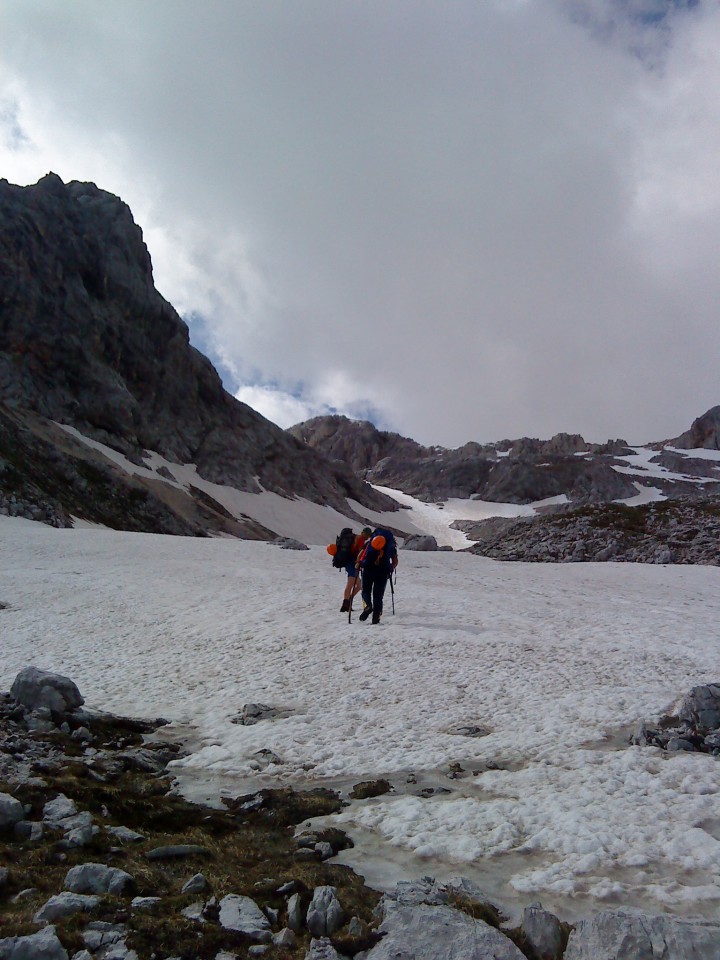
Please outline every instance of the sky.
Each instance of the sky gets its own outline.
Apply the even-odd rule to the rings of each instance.
[[[172,766],[186,795],[211,802],[256,791],[259,786],[328,785],[346,794],[360,780],[387,776],[396,792],[367,802],[355,801],[330,821],[349,832],[357,846],[342,857],[382,889],[409,877],[467,875],[512,915],[535,900],[569,921],[602,907],[638,907],[652,913],[716,917],[720,900],[719,762],[711,756],[629,746],[626,737],[639,720],[652,724],[695,685],[717,681],[717,624],[720,617],[720,568],[709,566],[502,563],[459,552],[414,553],[400,549],[396,584],[378,626],[339,615],[343,577],[333,570],[322,545],[301,553],[263,542],[176,537],[85,528],[63,530],[0,515],[3,554],[1,690],[8,690],[19,670],[31,664],[72,678],[91,709],[171,720],[163,735],[186,743],[188,755]],[[282,717],[247,726],[232,722],[250,702],[280,710]]]
[[[718,401],[720,198],[720,2],[714,0],[378,0],[356,3],[334,0],[215,0],[210,4],[181,0],[0,0],[0,174],[13,183],[32,183],[52,169],[65,180],[89,180],[125,199],[145,234],[159,289],[189,323],[192,342],[215,362],[228,389],[282,426],[330,411],[367,419],[424,443],[449,446],[571,431],[597,443],[618,436],[634,444],[675,437]]]

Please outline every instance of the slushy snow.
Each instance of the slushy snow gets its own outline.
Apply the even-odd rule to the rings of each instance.
[[[627,745],[627,733],[638,720],[653,721],[694,685],[719,681],[720,571],[717,567],[501,563],[463,553],[400,553],[394,614],[389,590],[382,624],[360,623],[338,613],[345,575],[332,569],[323,545],[295,553],[264,542],[173,537],[85,528],[64,530],[0,516],[2,555],[0,688],[7,690],[19,669],[31,664],[75,679],[89,707],[173,721],[167,735],[187,736],[192,753],[174,766],[185,790],[212,799],[249,792],[258,786],[347,784],[387,775],[397,793],[349,806],[332,820],[357,837],[360,867],[363,848],[412,875],[466,873],[509,900],[537,900],[567,916],[588,905],[631,904],[683,914],[716,914],[720,901],[720,763],[706,754],[675,754]],[[287,717],[248,726],[233,723],[245,704],[259,702],[290,712]],[[443,785],[452,792],[422,798],[408,779]],[[297,530],[308,529],[317,512],[294,500]],[[258,750],[276,753],[280,761],[258,771]],[[458,724],[487,728],[484,736],[459,736]],[[446,776],[455,762],[466,772],[458,780]]]

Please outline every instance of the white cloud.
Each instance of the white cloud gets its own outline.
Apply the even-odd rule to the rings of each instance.
[[[8,0],[0,13],[5,52],[0,77],[5,139],[0,161],[7,179],[29,183],[52,168],[65,179],[90,179],[126,199],[144,230],[161,290],[183,313],[200,312],[215,352],[277,417],[294,408],[375,409],[383,423],[428,444],[580,431],[593,441],[621,435],[634,442],[675,435],[718,399],[716,368],[720,337],[716,314],[720,282],[711,257],[718,246],[718,181],[714,170],[720,102],[716,50],[720,27],[720,5],[705,3],[650,22],[665,9],[657,2],[461,2],[447,6],[407,0],[340,5],[328,0],[263,5],[244,0],[218,0],[208,9],[183,0],[98,5],[91,1]]]
[[[269,420],[283,428],[288,427],[322,413],[329,413],[326,409],[319,409],[306,402],[283,391],[270,386],[254,385],[247,385],[239,388],[235,394],[236,398],[256,410]]]

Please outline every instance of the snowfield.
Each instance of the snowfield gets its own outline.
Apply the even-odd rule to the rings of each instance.
[[[0,516],[0,580],[1,689],[7,690],[19,669],[31,664],[75,679],[89,707],[173,721],[166,735],[187,738],[192,752],[174,769],[188,794],[214,801],[264,785],[349,784],[387,775],[396,793],[347,806],[334,820],[359,840],[346,857],[378,881],[420,874],[472,876],[505,903],[538,900],[567,918],[592,905],[613,903],[681,914],[716,915],[720,904],[720,764],[714,757],[627,746],[627,731],[639,720],[655,720],[694,685],[719,681],[720,569],[713,567],[638,566],[626,564],[505,564],[462,553],[400,553],[394,616],[389,590],[382,624],[349,622],[339,611],[344,576],[333,570],[323,546],[292,552],[264,542],[169,537],[84,528],[61,530]],[[232,722],[246,704],[259,702],[289,712],[287,717],[245,726]],[[482,727],[479,737],[451,732],[461,724]],[[416,795],[427,784],[451,790],[428,797]],[[270,750],[279,760],[264,767],[263,750]],[[448,778],[451,763],[463,768],[458,779]]]

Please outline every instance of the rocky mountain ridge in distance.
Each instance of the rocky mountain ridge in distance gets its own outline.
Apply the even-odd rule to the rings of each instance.
[[[468,443],[457,449],[427,448],[399,435],[377,430],[372,424],[337,416],[317,418],[290,428],[289,432],[330,456],[340,456],[370,482],[400,490],[421,500],[473,499],[502,503],[529,504],[548,499],[554,502],[535,508],[535,516],[456,521],[451,525],[475,542],[470,551],[493,559],[538,562],[620,561],[627,562],[720,564],[720,460],[692,454],[692,450],[720,450],[720,405],[695,420],[688,431],[674,439],[647,444],[646,466],[636,463],[637,452],[622,439],[591,445],[579,435],[559,434],[547,441],[530,438],[487,444]]]
[[[636,484],[657,486],[669,499],[714,496],[720,475],[717,463],[669,450],[720,449],[720,405],[697,419],[689,430],[676,439],[645,445],[655,451],[651,463],[671,473],[682,474],[687,480],[623,472],[636,449],[620,438],[601,444],[588,443],[580,434],[561,433],[546,441],[526,437],[487,444],[469,442],[458,448],[426,447],[397,434],[378,430],[368,421],[354,421],[342,416],[317,417],[289,428],[288,432],[331,458],[341,459],[372,483],[397,489],[423,500],[470,499],[519,504],[526,504],[564,495],[574,507],[634,497],[639,493]]]
[[[353,516],[347,497],[372,510],[397,510],[397,504],[373,489],[342,463],[330,462],[318,451],[297,440],[227,393],[210,361],[190,345],[187,326],[154,286],[150,256],[126,203],[91,183],[65,182],[50,173],[35,185],[22,187],[0,181],[0,506],[20,500],[50,522],[68,524],[70,514],[116,527],[160,532],[204,534],[213,531],[254,538],[271,538],[276,533],[245,517],[233,516],[205,492],[164,482],[162,474],[152,479],[131,476],[91,446],[73,439],[56,424],[65,424],[141,465],[146,451],[155,451],[173,464],[195,463],[200,478],[248,492],[271,491],[288,498],[300,497]]]

